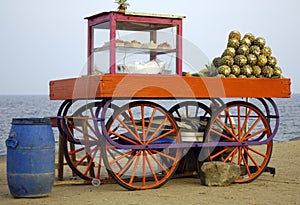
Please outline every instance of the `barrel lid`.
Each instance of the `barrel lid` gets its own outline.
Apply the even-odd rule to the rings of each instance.
[[[50,124],[50,118],[13,118],[12,120],[12,124],[19,125],[31,125],[46,124]]]

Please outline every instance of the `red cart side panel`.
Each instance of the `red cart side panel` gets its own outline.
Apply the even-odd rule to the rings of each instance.
[[[219,78],[208,78],[192,77],[149,75],[109,75],[95,76],[88,76],[76,78],[50,81],[50,99],[53,100],[79,99],[94,98],[124,98],[128,99],[141,98],[148,99],[146,98],[155,99],[160,98],[164,99],[181,98],[204,98],[225,97],[229,98],[244,97],[254,97],[261,98],[265,97],[280,98],[289,98],[291,94],[290,87],[291,82],[289,78],[279,79],[269,79],[265,78],[257,79],[241,79]]]

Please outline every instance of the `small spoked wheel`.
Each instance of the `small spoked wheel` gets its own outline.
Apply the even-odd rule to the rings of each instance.
[[[253,104],[241,101],[233,101],[226,104],[213,113],[211,121],[206,129],[206,142],[215,142],[219,144],[218,146],[208,148],[208,159],[211,161],[219,161],[235,163],[241,167],[241,176],[235,181],[240,183],[252,181],[260,175],[268,165],[271,156],[273,143],[272,144],[271,130],[267,120],[263,113],[255,106]],[[232,143],[232,146],[226,146],[226,143]],[[234,143],[241,143],[235,147]]]
[[[211,116],[210,115],[210,108],[204,104],[199,102],[191,101],[185,101],[175,105],[171,108],[169,109],[169,113],[171,113],[176,121],[180,130],[182,141],[191,141],[193,142],[198,141],[202,142],[203,140],[203,133],[208,122]]]
[[[180,137],[177,125],[173,117],[161,106],[153,102],[141,101],[136,101],[122,106],[109,120],[106,125],[107,129],[105,134],[108,139],[102,144],[103,148],[103,159],[108,172],[117,183],[129,190],[139,190],[157,188],[166,183],[172,176],[176,170],[180,156],[180,148],[149,148],[139,149],[134,146],[158,145],[161,144],[167,145],[176,144],[180,144]]]
[[[194,101],[184,101],[175,105],[169,109],[169,113],[171,113],[176,121],[180,130],[181,140],[183,142],[191,143],[192,142],[203,142],[203,138],[205,129],[209,120],[210,120],[211,114],[210,108],[206,105],[202,103]],[[180,174],[185,173],[185,175],[189,175],[193,176],[193,175],[198,169],[198,164],[199,158],[201,161],[201,148],[197,147],[189,147],[182,149],[182,156],[175,174]]]
[[[98,180],[102,181],[109,178],[104,165],[101,150],[100,140],[101,136],[95,131],[95,126],[100,126],[100,123],[95,122],[95,111],[97,107],[103,107],[104,103],[101,101],[92,102],[78,106],[78,105],[69,106],[64,112],[63,117],[60,123],[60,130],[62,130],[64,138],[63,139],[63,146],[65,158],[69,166],[76,175],[85,180],[100,179]],[[75,110],[73,114],[72,112],[73,107],[78,107],[80,108],[74,108]]]

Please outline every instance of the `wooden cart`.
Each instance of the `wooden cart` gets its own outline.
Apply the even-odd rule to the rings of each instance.
[[[68,164],[77,175],[86,180],[98,179],[102,181],[112,179],[125,188],[131,190],[147,189],[160,187],[164,184],[177,172],[182,158],[190,148],[194,149],[197,155],[197,161],[220,161],[236,163],[241,167],[242,174],[236,182],[249,182],[255,179],[265,170],[271,157],[273,140],[279,126],[279,111],[272,98],[290,98],[290,79],[235,79],[190,77],[182,76],[182,17],[163,15],[110,12],[105,12],[87,18],[89,23],[88,60],[87,76],[75,78],[50,81],[50,100],[64,100],[57,114],[57,122],[60,132],[64,137],[64,152]],[[173,53],[173,67],[169,73],[149,74],[123,73],[118,68],[117,54],[119,49],[122,53],[134,50],[138,55],[146,53],[150,61],[156,60],[158,56]],[[145,33],[150,37],[150,41],[157,42],[161,35],[158,31],[170,28],[176,31],[175,46],[170,48],[134,47],[138,45],[118,45],[116,38],[116,31],[132,30]],[[95,52],[103,52],[108,50],[108,72],[94,75],[97,60]],[[105,29],[110,43],[97,47],[96,37],[99,33],[98,29]]]

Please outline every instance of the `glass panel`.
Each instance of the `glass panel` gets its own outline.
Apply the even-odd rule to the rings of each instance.
[[[176,26],[172,25],[157,24],[133,22],[125,22],[117,22],[115,55],[116,59],[116,73],[152,74],[176,74],[176,30]],[[110,73],[110,57],[111,59],[110,50],[110,22],[106,22],[92,27],[93,32],[92,51],[91,61],[92,71],[93,74],[106,73]]]
[[[117,68],[116,73],[126,73],[149,74],[176,74],[176,26],[159,24],[124,22],[118,22],[116,35],[117,41],[117,51],[116,60]]]
[[[104,22],[106,23],[99,24],[92,27],[92,48],[91,65],[92,70],[92,74],[108,73],[109,71],[109,52],[95,52],[100,48],[104,48],[109,49],[110,29],[110,23],[108,22]]]

